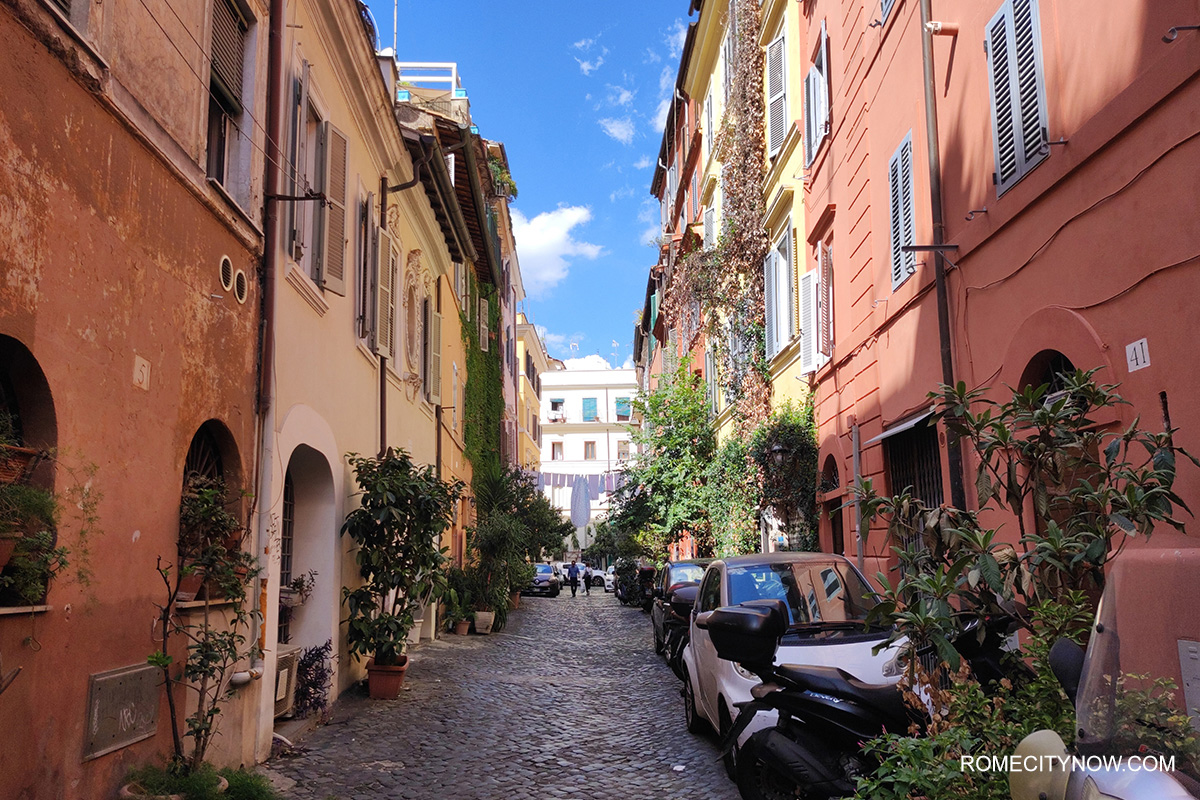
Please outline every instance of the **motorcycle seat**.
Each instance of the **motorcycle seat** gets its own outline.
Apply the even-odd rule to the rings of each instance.
[[[818,666],[780,665],[775,670],[778,675],[803,689],[856,702],[875,710],[889,721],[889,729],[893,728],[893,724],[901,729],[907,725],[907,711],[901,691],[894,684],[867,684],[839,668]]]

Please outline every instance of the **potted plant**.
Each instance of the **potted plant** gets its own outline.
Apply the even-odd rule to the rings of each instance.
[[[165,600],[158,608],[159,649],[148,657],[146,662],[162,670],[170,714],[173,754],[163,773],[183,787],[212,770],[203,759],[216,731],[222,707],[235,693],[229,682],[237,666],[260,655],[256,641],[248,635],[259,622],[259,614],[246,607],[248,585],[261,571],[256,559],[241,547],[244,528],[230,509],[234,504],[222,479],[190,475],[181,498],[178,568],[159,557],[155,566],[165,588]],[[184,594],[182,587],[187,578],[197,578],[207,589],[201,607],[182,612],[177,606]],[[184,708],[194,709],[181,720]],[[191,739],[190,751],[184,746],[187,738]],[[187,655],[177,662],[177,655],[184,651]],[[190,700],[181,695],[191,691]]]
[[[448,629],[459,635],[466,635],[469,631],[470,623],[467,610],[468,606],[455,588],[447,588],[443,597],[444,607],[443,615]]]
[[[59,504],[51,491],[38,487],[20,483],[0,484],[0,569],[4,568],[20,549],[28,557],[31,548],[22,545],[23,541],[42,532],[51,532],[55,530],[59,513]]]
[[[431,466],[417,466],[405,450],[389,450],[380,458],[362,457],[352,453],[348,457],[359,489],[360,507],[350,512],[340,532],[352,539],[357,547],[355,556],[363,583],[356,588],[342,588],[342,602],[348,609],[348,650],[357,659],[368,658],[368,684],[371,698],[390,699],[398,696],[409,659],[404,651],[418,611],[431,600],[440,599],[446,585],[443,550],[438,547],[441,535],[450,524],[453,507],[462,491],[462,484],[441,481]]]
[[[22,446],[15,419],[11,413],[0,411],[0,484],[7,484],[24,482],[38,464],[47,454],[43,451]]]
[[[302,605],[310,598],[315,586],[315,579],[318,574],[316,570],[310,569],[309,571],[294,578],[287,584],[280,587],[280,605],[286,607],[297,607]]]

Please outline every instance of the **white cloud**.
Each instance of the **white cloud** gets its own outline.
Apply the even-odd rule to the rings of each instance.
[[[660,131],[664,130],[669,112],[670,106],[670,98],[663,98],[659,103],[656,109],[653,123],[655,130]]]
[[[619,118],[605,118],[598,120],[598,123],[606,134],[615,140],[627,145],[631,144],[635,133],[635,124],[629,116]]]
[[[579,332],[567,335],[551,332],[543,326],[538,325],[537,330],[539,335],[549,354],[554,357],[561,357],[570,356],[573,352],[577,352],[581,343],[587,338],[585,334]]]
[[[659,89],[661,95],[669,96],[670,91],[673,87],[675,75],[670,67],[664,67],[660,73],[659,78]]]
[[[586,51],[590,49],[595,43],[595,38],[584,38],[572,44],[575,49]]]
[[[621,368],[624,369],[634,369],[635,365],[631,355],[627,356]]]
[[[667,45],[669,53],[671,59],[678,59],[681,55],[686,39],[687,27],[680,18],[677,18],[667,30],[663,33],[663,41]]]
[[[572,257],[594,259],[603,254],[603,247],[576,239],[572,236],[572,229],[591,221],[591,210],[585,206],[561,206],[555,210],[538,214],[529,220],[516,208],[509,209],[513,219],[514,236],[517,242],[523,281],[529,297],[539,298],[567,277]]]
[[[657,213],[661,216],[661,209],[659,203],[650,198],[646,198],[640,204],[637,216],[637,220],[642,223],[648,223],[652,221]]]
[[[648,155],[644,155],[633,165],[635,169],[645,169],[651,166],[652,162],[650,157]]]
[[[642,63],[657,63],[661,62],[661,58],[658,53],[651,48],[647,48],[645,52],[645,56]]]
[[[644,246],[657,246],[657,240],[661,233],[660,226],[656,224],[644,229],[639,238],[639,243]]]
[[[597,354],[593,354],[582,357],[565,359],[564,364],[567,370],[609,370],[613,369],[611,363],[603,357]]]
[[[628,106],[632,101],[636,95],[636,90],[632,90],[621,86],[615,86],[608,83],[607,88],[608,90],[607,101],[610,105],[619,106]]]
[[[628,198],[634,196],[635,190],[629,186],[625,186],[610,193],[610,202],[615,202],[620,199]]]
[[[602,66],[605,60],[602,56],[598,56],[593,60],[589,61],[585,61],[578,58],[575,58],[583,75],[587,76]]]

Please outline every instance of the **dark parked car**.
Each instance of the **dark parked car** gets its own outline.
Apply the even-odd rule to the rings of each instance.
[[[667,636],[667,623],[673,619],[670,605],[672,592],[686,584],[698,584],[703,576],[705,569],[712,559],[695,559],[677,562],[667,562],[657,576],[653,592],[654,600],[650,610],[654,635],[655,653],[663,653]],[[687,620],[678,620],[681,624],[686,625]]]
[[[521,594],[540,594],[552,597],[556,597],[560,593],[561,585],[552,565],[540,563],[535,565],[536,572],[529,586]]]

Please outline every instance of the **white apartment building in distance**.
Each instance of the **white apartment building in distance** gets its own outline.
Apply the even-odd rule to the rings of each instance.
[[[630,457],[632,444],[629,429],[637,387],[634,369],[567,368],[559,361],[552,359],[548,370],[542,374],[541,411],[542,434],[541,467],[545,491],[550,501],[576,524],[579,549],[586,548],[592,541],[586,527],[606,515],[620,465]],[[584,483],[588,488],[590,503],[587,523],[580,525],[580,514],[571,515],[577,490],[582,491]],[[568,554],[577,552],[568,541]]]

